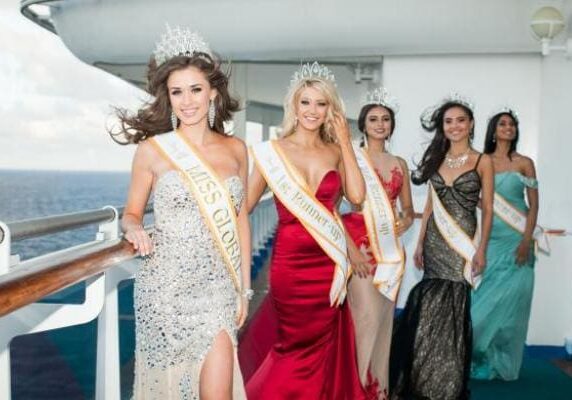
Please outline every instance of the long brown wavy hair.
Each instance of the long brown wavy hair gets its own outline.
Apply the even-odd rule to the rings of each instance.
[[[113,140],[123,145],[132,143],[136,144],[152,136],[173,130],[171,119],[172,109],[170,103],[167,85],[167,81],[171,73],[178,70],[194,67],[201,71],[205,76],[212,88],[216,89],[217,95],[214,101],[215,107],[215,117],[213,131],[226,136],[223,123],[232,119],[233,113],[239,110],[239,101],[230,95],[228,88],[229,76],[221,70],[220,61],[204,53],[193,53],[192,56],[176,56],[158,66],[153,56],[149,62],[147,79],[148,83],[147,90],[155,98],[147,103],[134,114],[123,108],[115,108],[120,124],[120,128],[118,132],[109,131]]]

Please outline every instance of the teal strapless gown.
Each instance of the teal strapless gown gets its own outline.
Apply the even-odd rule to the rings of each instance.
[[[518,379],[527,332],[534,284],[534,258],[532,246],[528,263],[522,266],[516,265],[515,252],[523,236],[495,215],[493,221],[490,239],[487,250],[487,264],[481,285],[472,295],[471,313],[473,325],[473,344],[471,377],[475,379],[491,379],[514,380]],[[525,212],[529,211],[524,198],[525,186],[536,187],[536,180],[511,171],[500,173],[495,176],[495,190],[516,208]]]

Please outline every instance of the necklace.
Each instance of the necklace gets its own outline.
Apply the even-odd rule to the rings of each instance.
[[[470,149],[470,146],[465,152],[458,156],[453,157],[448,153],[446,154],[444,162],[447,167],[452,169],[456,169],[461,167],[467,162]]]

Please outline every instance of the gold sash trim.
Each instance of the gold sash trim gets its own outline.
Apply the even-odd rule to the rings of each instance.
[[[472,267],[472,260],[476,250],[475,239],[471,239],[446,210],[432,185],[430,184],[434,220],[441,234],[451,248],[466,260],[463,272],[464,279],[474,288],[477,288],[481,280],[481,276],[473,276]]]
[[[367,190],[366,197],[362,210],[373,255],[377,264],[373,282],[382,295],[395,303],[405,268],[405,259],[403,247],[396,232],[394,211],[390,200],[374,168],[365,148],[355,148],[355,152],[358,165],[364,178]]]
[[[345,235],[339,216],[330,212],[315,196],[311,191],[304,180],[281,151],[278,145],[272,141],[256,144],[251,149],[251,153],[258,168],[270,188],[282,203],[300,222],[335,264],[334,274],[329,294],[331,307],[342,304],[346,296],[347,280],[350,274]]]
[[[238,224],[235,209],[229,193],[223,183],[205,160],[203,160],[193,145],[178,132],[170,132],[152,137],[150,141],[164,158],[180,173],[197,202],[201,213],[222,255],[234,285],[237,293],[242,293],[241,265],[242,261],[238,230]]]
[[[496,192],[494,194],[494,202],[493,209],[495,214],[503,221],[512,228],[521,234],[525,233],[527,216],[521,211],[517,209],[501,195]],[[539,225],[534,228],[533,235],[535,243],[535,248],[537,248],[544,253],[548,255],[550,254],[550,246],[548,240],[549,232]]]

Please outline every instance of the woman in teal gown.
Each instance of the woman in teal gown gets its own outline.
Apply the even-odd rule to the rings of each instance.
[[[526,215],[526,228],[523,234],[510,226],[495,214],[490,238],[487,249],[487,264],[481,284],[473,294],[471,310],[473,325],[473,346],[471,376],[475,379],[491,379],[514,380],[518,379],[527,332],[534,284],[534,258],[532,233],[536,224],[538,208],[538,196],[534,165],[532,160],[517,153],[516,146],[518,139],[518,119],[513,111],[506,110],[495,115],[490,119],[486,136],[484,153],[491,154],[495,168],[495,192],[500,195],[514,207]],[[525,199],[525,192],[528,202],[528,207]]]

